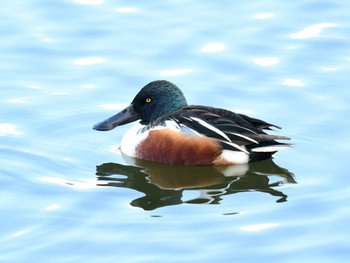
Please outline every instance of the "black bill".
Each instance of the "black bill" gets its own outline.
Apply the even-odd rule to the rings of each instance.
[[[123,125],[137,120],[140,118],[138,114],[135,111],[132,104],[120,112],[113,116],[103,121],[98,123],[93,126],[93,129],[101,131],[107,131],[115,128],[115,127]]]

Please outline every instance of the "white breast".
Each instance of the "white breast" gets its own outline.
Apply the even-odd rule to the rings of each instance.
[[[147,138],[148,135],[150,131],[154,130],[167,129],[179,130],[180,132],[180,128],[179,126],[176,122],[171,120],[166,120],[164,126],[156,126],[151,129],[142,131],[145,127],[145,126],[139,123],[133,126],[123,137],[121,143],[121,150],[124,154],[132,157],[136,157],[135,150],[136,152],[136,148],[140,143],[140,142]]]
[[[138,144],[148,136],[148,131],[142,132],[142,127],[143,129],[145,125],[137,124],[131,128],[123,137],[121,143],[121,151],[126,155],[133,157],[135,157],[135,150]]]

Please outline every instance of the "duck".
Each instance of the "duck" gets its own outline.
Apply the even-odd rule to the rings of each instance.
[[[281,129],[278,125],[271,124],[262,120],[228,110],[209,106],[195,105],[189,105],[182,91],[174,84],[166,80],[157,80],[149,83],[142,88],[127,107],[115,115],[94,125],[93,129],[100,131],[108,131],[120,126],[140,120],[122,137],[120,148],[122,154],[134,158],[159,163],[174,165],[225,165],[246,164],[252,162],[262,161],[271,158],[277,151],[290,147],[290,143],[280,142],[276,140],[290,140],[289,137],[267,133],[268,130]]]

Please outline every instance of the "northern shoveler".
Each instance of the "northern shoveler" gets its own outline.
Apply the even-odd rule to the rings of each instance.
[[[288,137],[268,134],[262,130],[271,130],[271,127],[281,128],[277,126],[258,119],[235,113],[228,110],[206,106],[188,105],[182,91],[170,81],[161,80],[151,82],[141,89],[129,106],[117,114],[93,126],[94,130],[106,131],[137,120],[141,120],[139,124],[130,129],[122,138],[121,147],[122,153],[135,158],[161,163],[183,165],[222,165],[246,163],[268,159],[279,150],[290,146],[290,144],[276,142],[275,140],[288,140]]]

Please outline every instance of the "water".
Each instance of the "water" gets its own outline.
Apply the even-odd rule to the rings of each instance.
[[[137,1],[75,1],[6,1],[0,10],[1,20],[0,69],[1,83],[0,156],[1,203],[0,258],[1,262],[200,262],[347,262],[350,254],[348,222],[350,193],[347,164],[349,152],[349,73],[350,68],[349,19],[350,4],[345,1],[250,1],[155,1],[148,3]],[[173,167],[143,163],[136,166],[125,161],[116,148],[129,125],[104,133],[92,130],[92,125],[116,112],[128,103],[142,86],[155,79],[167,79],[181,87],[190,103],[217,106],[246,113],[284,127],[279,133],[293,138],[294,147],[280,152],[270,161],[244,166],[238,166],[227,172],[213,168]]]

